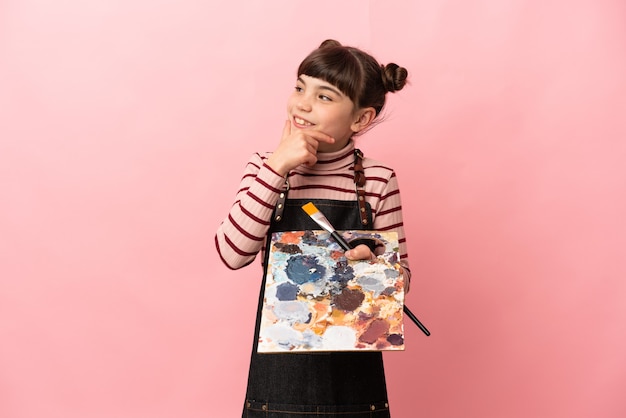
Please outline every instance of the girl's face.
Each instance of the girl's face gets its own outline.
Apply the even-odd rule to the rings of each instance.
[[[305,75],[301,75],[297,80],[295,90],[288,99],[287,110],[293,128],[304,130],[317,130],[334,138],[336,143],[330,144],[319,142],[318,152],[330,152],[337,151],[345,147],[352,135],[361,129],[358,123],[359,113],[351,99],[339,91],[335,86],[322,80]]]

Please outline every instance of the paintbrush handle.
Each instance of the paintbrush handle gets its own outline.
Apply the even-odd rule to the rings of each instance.
[[[348,251],[352,248],[345,240],[337,231],[332,231],[331,234],[332,238],[341,246],[344,251]]]
[[[423,331],[426,336],[430,336],[430,332],[429,331],[418,319],[409,309],[405,304],[403,307],[404,313]]]

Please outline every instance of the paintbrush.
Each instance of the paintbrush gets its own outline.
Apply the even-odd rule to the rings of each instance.
[[[341,246],[345,252],[353,248],[334,228],[322,212],[321,213],[312,202],[310,202],[302,206],[302,208],[318,225],[331,234],[332,238]],[[406,305],[403,305],[403,310],[407,315],[422,331],[426,336],[430,336],[430,332],[409,309]]]
[[[302,206],[302,208],[318,225],[331,234],[332,238],[341,246],[344,251],[348,251],[352,248],[338,232],[334,228],[322,212],[319,211],[315,205],[311,202],[310,202]]]

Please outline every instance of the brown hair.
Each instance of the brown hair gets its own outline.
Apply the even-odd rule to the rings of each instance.
[[[381,65],[369,54],[357,48],[342,45],[337,41],[330,39],[323,42],[318,48],[313,51],[303,60],[298,69],[298,76],[303,75],[321,79],[335,86],[351,99],[357,108],[373,107],[378,115],[384,107],[386,93],[401,90],[406,84],[408,73],[406,69],[394,63],[390,63],[386,65]]]

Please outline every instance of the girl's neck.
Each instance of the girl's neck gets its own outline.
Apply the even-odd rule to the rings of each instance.
[[[318,162],[335,160],[336,159],[347,153],[351,153],[355,148],[354,141],[350,139],[345,146],[338,150],[329,152],[318,152],[317,154]]]

